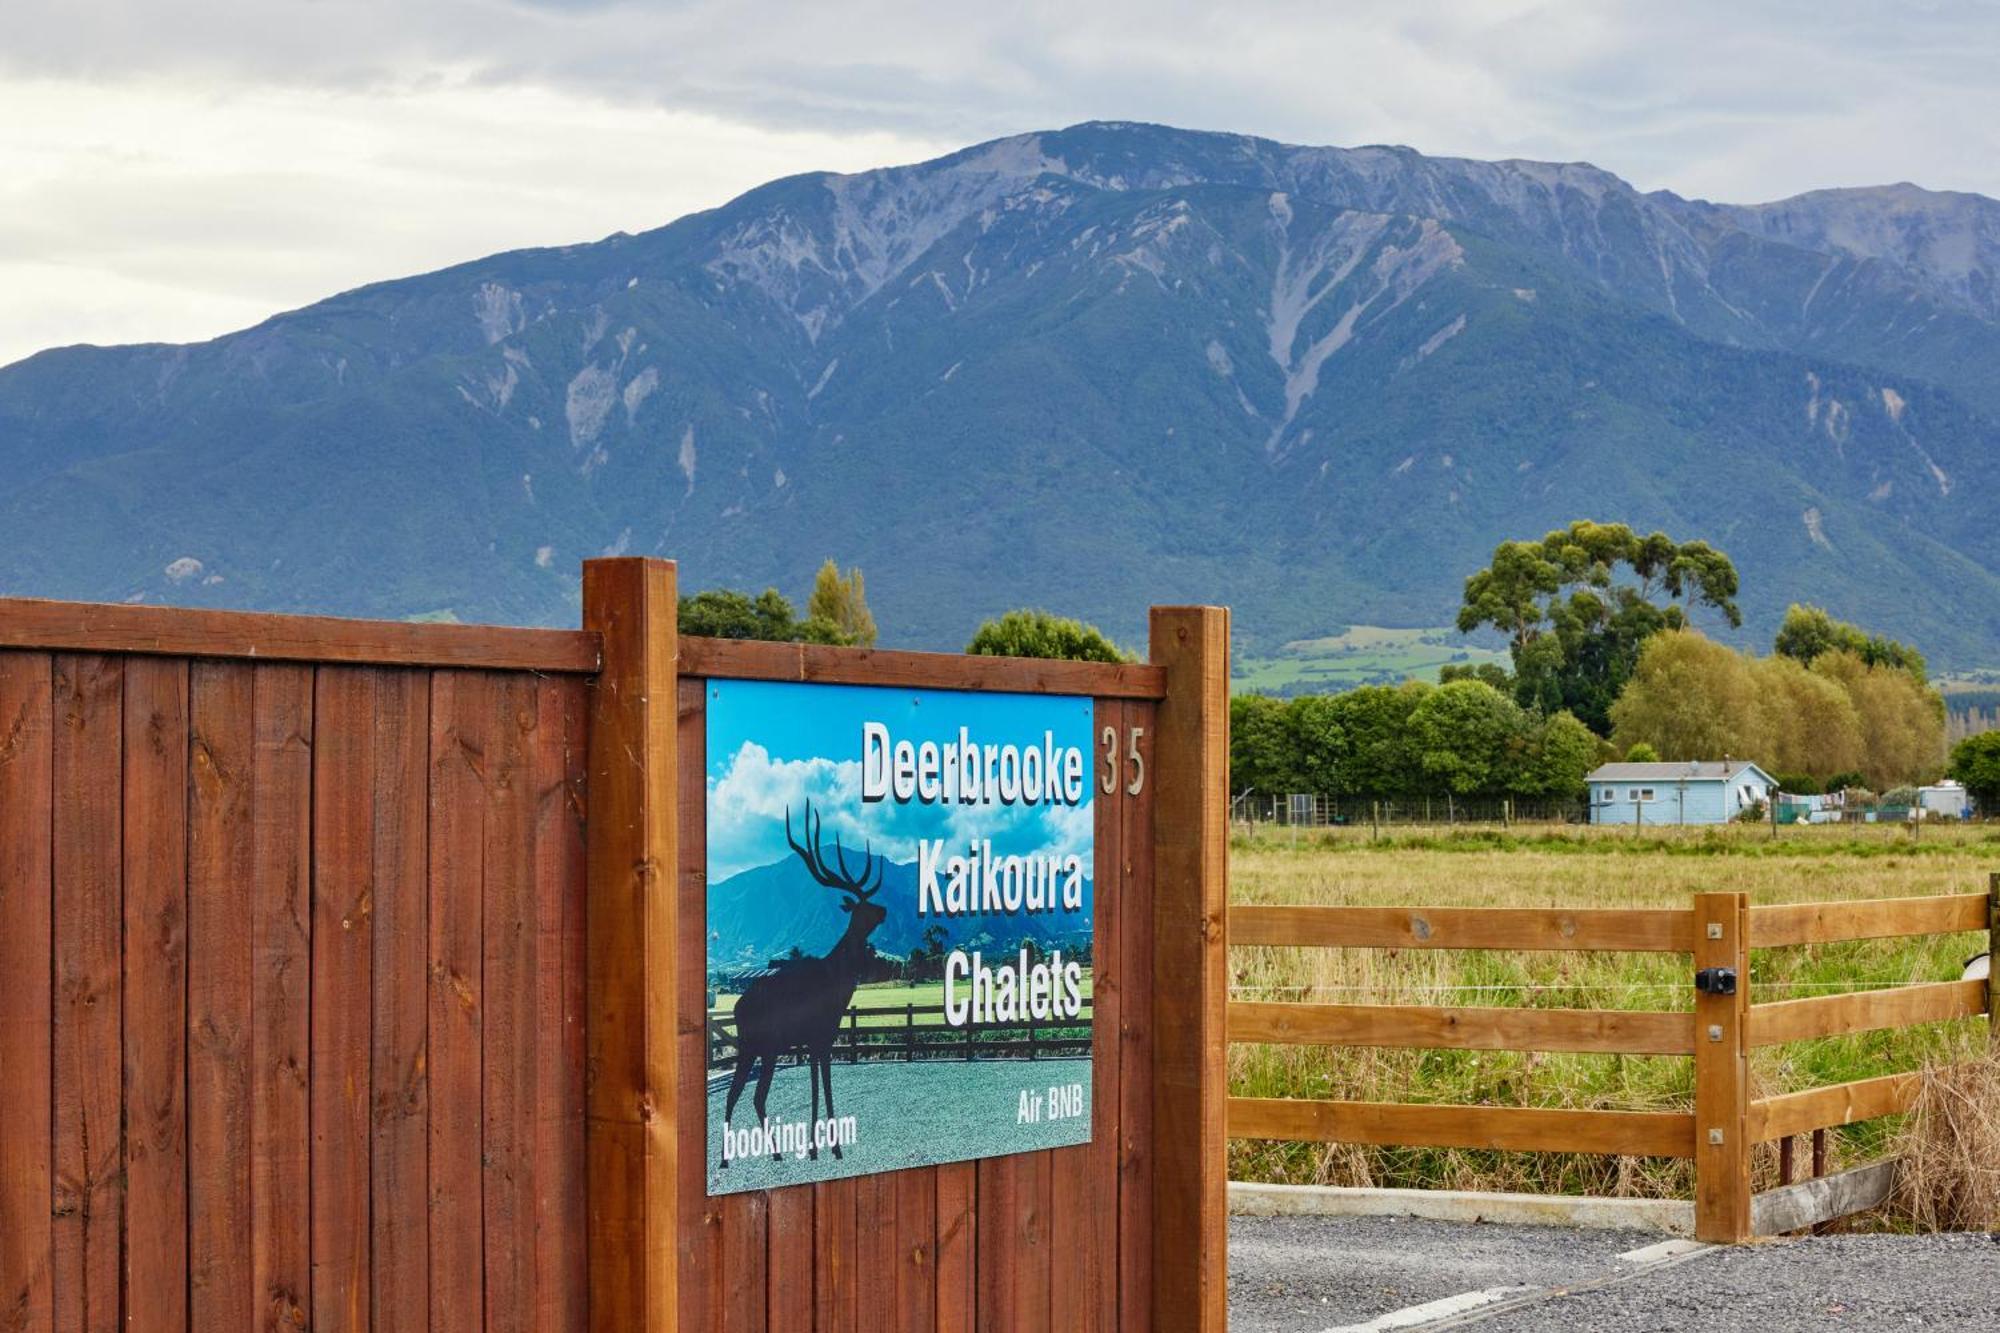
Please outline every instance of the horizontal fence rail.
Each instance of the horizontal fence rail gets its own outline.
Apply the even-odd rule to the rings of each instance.
[[[1911,1110],[1921,1087],[1921,1074],[1901,1073],[1759,1099],[1747,1097],[1747,1055],[1752,1049],[1811,1039],[1992,1015],[1990,981],[1942,981],[1750,1005],[1750,949],[1980,931],[2000,941],[2000,875],[1987,894],[1750,907],[1742,894],[1701,895],[1694,909],[1541,909],[1243,905],[1229,909],[1231,947],[1686,952],[1704,966],[1734,963],[1735,992],[1697,994],[1693,1011],[1644,1011],[1231,1000],[1226,1031],[1230,1043],[1592,1053],[1696,1058],[1696,1112],[1385,1103],[1303,1098],[1231,1097],[1226,1108],[1231,1137],[1358,1144],[1587,1153],[1696,1159],[1698,1232],[1706,1239],[1738,1241],[1767,1232],[1774,1218],[1801,1215],[1794,1199],[1783,1208],[1749,1193],[1748,1147]],[[1828,1207],[1881,1193],[1830,1189],[1805,1192]],[[1789,1142],[1781,1181],[1791,1187]],[[1823,1141],[1815,1150],[1816,1175],[1823,1164]]]

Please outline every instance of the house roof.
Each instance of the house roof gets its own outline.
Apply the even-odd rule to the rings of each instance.
[[[1769,775],[1752,762],[1743,760],[1723,760],[1719,761],[1685,761],[1642,763],[1621,762],[1605,764],[1588,774],[1586,780],[1590,782],[1636,782],[1729,781],[1751,770],[1769,781]]]

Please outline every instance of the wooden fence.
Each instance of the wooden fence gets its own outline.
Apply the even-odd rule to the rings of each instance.
[[[970,1018],[956,1027],[941,1020],[946,1011],[944,1004],[856,1005],[845,1011],[832,1048],[833,1060],[853,1064],[866,1060],[975,1060],[981,1058],[1047,1059],[1091,1055],[1093,1042],[1090,1033],[1095,1011],[1091,998],[1085,997],[1077,1017],[1016,1022],[984,1022]],[[708,1015],[708,1077],[712,1082],[736,1056],[737,1046],[734,1014],[712,1010]]]
[[[1791,1183],[1791,1138],[1909,1109],[1919,1083],[1915,1074],[1894,1074],[1760,1099],[1750,1098],[1750,1050],[1784,1043],[1993,1013],[1989,981],[1952,981],[1752,1005],[1750,950],[1841,941],[1979,931],[2000,945],[2000,874],[1986,894],[1752,907],[1743,893],[1699,894],[1690,909],[1532,909],[1237,906],[1228,914],[1231,946],[1649,952],[1687,954],[1694,970],[1726,969],[1734,988],[1695,989],[1691,1011],[1647,1011],[1229,1002],[1226,1026],[1230,1042],[1686,1056],[1694,1060],[1695,1106],[1680,1113],[1231,1097],[1227,1112],[1230,1137],[1693,1158],[1697,1236],[1724,1243],[1803,1226],[1880,1199],[1889,1175],[1877,1170],[1847,1189]],[[1754,1144],[1784,1141],[1782,1188],[1752,1197],[1749,1160]]]
[[[1040,662],[678,638],[673,565],[621,558],[585,564],[583,629],[549,632],[0,600],[0,1330],[535,1329],[1222,1328],[1224,1319],[1222,1079],[1227,613],[1213,608],[1156,608],[1150,664]],[[1097,773],[1093,1140],[1080,1147],[711,1199],[705,1197],[704,702],[712,677],[1083,694],[1110,745]]]

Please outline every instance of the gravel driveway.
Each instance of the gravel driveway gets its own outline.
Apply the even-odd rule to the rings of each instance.
[[[1660,1258],[1658,1234],[1434,1222],[1403,1218],[1232,1218],[1230,1241],[1231,1327],[1256,1333],[1320,1333],[1324,1330],[1477,1328],[1484,1333],[1729,1333],[1793,1333],[1797,1330],[1992,1329],[2000,1306],[2000,1239],[1987,1236],[1844,1236],[1799,1239]],[[1486,1292],[1488,1303],[1454,1312],[1444,1305],[1425,1315],[1399,1313],[1471,1292]]]

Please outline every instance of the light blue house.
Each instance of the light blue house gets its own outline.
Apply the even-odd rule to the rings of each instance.
[[[1771,800],[1778,790],[1777,782],[1752,762],[1737,760],[1605,764],[1587,775],[1591,822],[1601,824],[1687,825],[1728,823],[1738,817],[1746,808]]]

